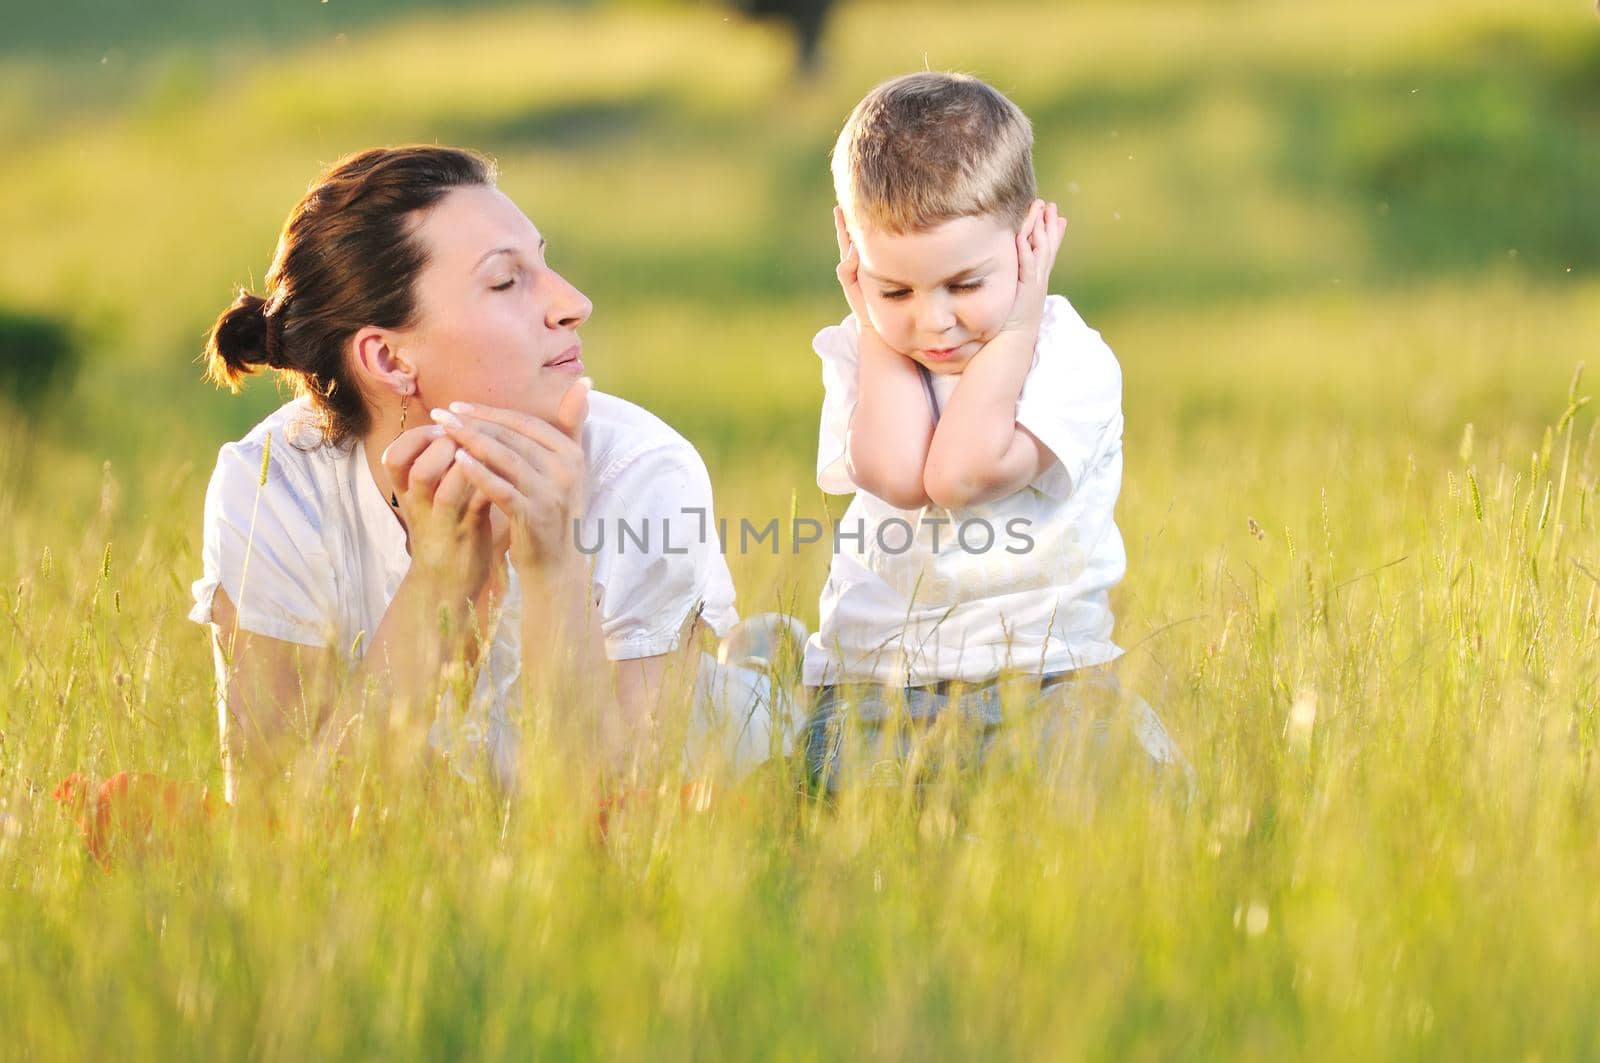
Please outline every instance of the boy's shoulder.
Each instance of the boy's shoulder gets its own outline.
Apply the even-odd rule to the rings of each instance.
[[[1070,369],[1076,373],[1100,371],[1120,376],[1120,368],[1112,351],[1100,333],[1089,325],[1066,297],[1052,293],[1046,300],[1036,351],[1035,372],[1056,367]]]
[[[814,336],[812,342],[813,351],[826,362],[831,360],[844,359],[853,361],[857,355],[860,333],[860,326],[853,312],[849,313],[838,323],[823,326]]]
[[[1098,331],[1089,325],[1066,296],[1050,293],[1046,298],[1040,327],[1041,341],[1047,336],[1067,342],[1103,342]]]
[[[1047,299],[1034,359],[1019,397],[1019,411],[1026,410],[1037,416],[1043,412],[1055,419],[1085,419],[1096,422],[1106,419],[1107,411],[1120,408],[1123,373],[1117,359],[1099,332],[1088,325],[1066,297],[1051,294]]]

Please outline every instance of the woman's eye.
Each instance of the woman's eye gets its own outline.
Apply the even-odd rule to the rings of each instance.
[[[506,291],[513,287],[515,283],[515,278],[513,277],[502,282],[491,286],[491,289],[495,291]]]

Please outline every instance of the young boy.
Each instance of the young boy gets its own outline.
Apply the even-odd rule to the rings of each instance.
[[[868,755],[879,764],[917,757],[919,739],[937,730],[966,732],[963,759],[984,757],[1003,722],[1000,690],[1007,686],[1006,714],[1016,710],[1015,677],[1022,676],[1031,741],[1075,737],[1093,709],[1123,701],[1108,665],[1123,652],[1113,643],[1108,591],[1125,573],[1125,553],[1113,516],[1121,475],[1120,369],[1111,351],[1062,296],[1047,295],[1048,280],[1066,225],[1054,205],[1036,198],[1030,122],[1010,100],[976,78],[921,72],[890,80],[870,92],[850,114],[832,155],[840,280],[852,314],[815,336],[825,386],[817,480],[825,492],[856,494],[835,533],[832,568],[820,602],[820,627],[805,647],[804,681],[816,694],[805,737],[809,768],[832,789],[839,784],[845,718],[853,716]],[[1182,759],[1148,705],[1133,698],[1133,732],[1157,764]],[[895,729],[901,711],[911,726]]]

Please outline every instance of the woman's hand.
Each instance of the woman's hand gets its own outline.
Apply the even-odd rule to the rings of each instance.
[[[476,490],[508,518],[511,562],[522,574],[545,576],[563,571],[578,558],[572,535],[573,521],[582,515],[586,498],[587,463],[581,443],[581,430],[588,413],[589,379],[581,377],[563,396],[553,424],[523,412],[466,403],[452,403],[449,410],[434,410],[432,416],[459,449],[455,463]]]
[[[458,445],[438,426],[424,426],[401,433],[385,450],[381,460],[390,478],[408,534],[413,571],[453,602],[465,602],[478,596],[489,577],[495,557],[489,497],[476,487],[458,458]]]
[[[1000,331],[1026,332],[1036,336],[1041,323],[1050,275],[1066,230],[1066,220],[1060,216],[1056,204],[1037,200],[1032,205],[1016,239],[1018,259],[1018,289],[1012,308]]]

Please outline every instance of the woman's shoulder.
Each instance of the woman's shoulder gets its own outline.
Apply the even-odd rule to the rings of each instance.
[[[584,425],[583,441],[593,481],[596,487],[619,475],[646,455],[654,457],[657,463],[664,460],[695,467],[703,472],[704,464],[694,446],[680,433],[655,414],[634,403],[611,394],[595,391],[590,394],[589,415]]]
[[[270,445],[274,456],[282,455],[286,461],[304,464],[326,461],[337,452],[349,449],[331,446],[325,440],[317,413],[307,398],[299,397],[285,403],[268,414],[239,439],[222,445],[222,451],[253,452],[258,455]]]
[[[213,496],[261,495],[291,500],[310,517],[328,495],[328,478],[335,474],[337,464],[347,456],[348,448],[329,445],[323,437],[320,423],[308,400],[298,397],[270,413],[241,438],[221,445],[208,492]]]

